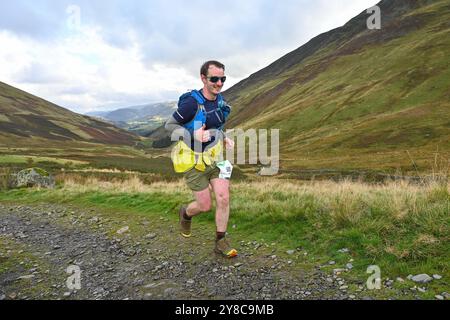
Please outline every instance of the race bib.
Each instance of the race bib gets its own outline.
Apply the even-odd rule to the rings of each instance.
[[[228,159],[224,161],[219,162],[216,164],[220,171],[219,178],[222,179],[230,179],[232,174],[233,166]]]

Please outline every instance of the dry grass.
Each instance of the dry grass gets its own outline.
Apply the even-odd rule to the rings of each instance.
[[[311,194],[328,203],[333,199],[339,199],[347,202],[345,206],[352,207],[351,203],[357,199],[369,199],[381,194],[389,197],[399,216],[403,216],[406,203],[414,203],[417,195],[433,193],[438,188],[443,188],[450,192],[450,184],[439,181],[430,181],[419,184],[409,182],[405,180],[389,181],[384,183],[374,184],[344,180],[339,182],[331,181],[297,181],[293,180],[287,181],[267,178],[259,180],[233,183],[232,190],[238,190],[241,195],[252,198],[278,193],[283,194],[287,197],[296,197],[307,194]],[[88,170],[78,170],[82,172],[129,173],[129,178],[124,181],[103,181],[96,178],[87,178],[83,176],[72,174],[64,181],[64,188],[86,190],[97,190],[99,186],[105,187],[110,191],[118,190],[129,193],[140,192],[160,192],[165,191],[170,192],[175,190],[186,189],[183,179],[173,182],[157,182],[145,185],[135,173],[116,170],[99,169],[95,170]]]
[[[145,184],[137,175],[133,174],[125,181],[121,181],[117,180],[107,181],[92,177],[87,178],[82,176],[72,174],[71,176],[65,179],[62,190],[66,191],[83,193],[90,192],[127,193],[152,193],[156,192],[171,193],[183,191],[187,192],[188,190],[183,181],[173,182],[156,181],[150,184]]]
[[[135,174],[135,172],[126,170],[120,170],[115,168],[113,169],[104,169],[90,168],[86,168],[84,169],[72,169],[71,172],[81,172],[90,173],[94,172],[103,173],[120,173],[131,174]],[[63,167],[60,171],[64,171]]]
[[[345,180],[340,182],[326,181],[312,181],[308,182],[292,181],[285,181],[273,179],[262,179],[249,182],[239,182],[232,184],[232,209],[243,212],[251,212],[257,214],[279,215],[285,218],[291,217],[298,214],[299,209],[305,209],[305,204],[309,205],[307,214],[314,215],[324,215],[332,220],[337,227],[357,224],[362,219],[366,219],[368,215],[382,215],[390,220],[400,222],[407,218],[421,216],[427,204],[431,204],[437,201],[448,201],[450,192],[450,186],[448,182],[443,183],[442,180],[424,182],[420,184],[410,182],[403,180],[393,181],[377,184],[370,184]],[[182,179],[174,182],[157,181],[150,183],[144,183],[138,175],[131,174],[129,178],[123,181],[114,180],[106,181],[96,178],[72,175],[64,180],[63,191],[84,193],[90,192],[127,193],[133,194],[138,193],[149,194],[153,193],[182,194],[189,197],[191,193]]]

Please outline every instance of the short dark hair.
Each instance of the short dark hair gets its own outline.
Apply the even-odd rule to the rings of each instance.
[[[208,71],[211,65],[213,65],[217,67],[218,68],[225,70],[225,65],[219,62],[214,60],[211,60],[206,62],[202,65],[200,72],[201,75],[208,76]]]

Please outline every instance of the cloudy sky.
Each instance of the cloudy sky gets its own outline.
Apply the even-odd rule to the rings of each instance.
[[[226,65],[228,79],[225,89],[243,79],[305,43],[314,36],[345,24],[350,19],[378,2],[374,0],[226,0],[218,2],[203,0],[21,0],[10,1],[0,0],[0,80],[51,101],[70,110],[81,113],[176,99],[182,93],[189,89],[200,88],[199,69],[202,62],[211,59],[219,60]]]

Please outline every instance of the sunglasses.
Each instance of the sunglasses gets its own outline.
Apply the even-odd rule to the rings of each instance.
[[[213,83],[217,83],[220,79],[223,84],[225,82],[227,77],[226,76],[220,77],[214,76],[212,77],[207,77],[208,80]]]

